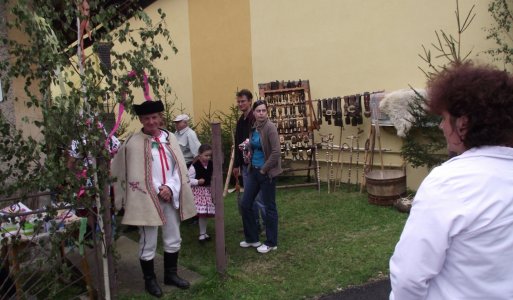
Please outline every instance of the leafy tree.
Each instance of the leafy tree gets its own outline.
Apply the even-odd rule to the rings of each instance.
[[[509,0],[494,0],[489,3],[488,10],[495,21],[495,24],[491,27],[486,29],[488,34],[487,38],[495,41],[498,47],[487,51],[495,60],[502,61],[505,67],[506,68],[511,66],[513,62],[513,48],[512,44],[513,40],[512,32],[513,12],[513,1]]]
[[[412,128],[406,134],[401,150],[401,155],[415,168],[424,166],[430,169],[440,164],[447,159],[447,155],[442,153],[446,146],[445,139],[442,132],[437,126],[441,120],[439,116],[433,115],[425,112],[426,99],[421,95],[417,93],[414,99],[410,105],[409,110],[413,117]]]
[[[0,195],[5,196],[16,194],[24,195],[37,191],[58,189],[61,197],[72,206],[85,205],[91,207],[92,201],[77,202],[75,194],[91,177],[97,184],[86,190],[86,199],[95,199],[99,194],[103,204],[109,207],[108,188],[110,182],[108,161],[111,155],[105,145],[106,137],[104,131],[98,127],[98,122],[104,122],[103,117],[106,113],[111,113],[121,101],[129,109],[134,98],[131,87],[140,89],[143,84],[143,72],[148,73],[149,83],[156,98],[162,97],[158,90],[167,83],[161,72],[153,63],[157,60],[168,60],[167,54],[177,51],[165,22],[165,13],[158,9],[159,19],[155,22],[140,8],[135,0],[124,3],[122,14],[120,5],[104,5],[105,1],[89,0],[90,14],[80,9],[85,2],[73,0],[52,1],[48,0],[0,0],[12,17],[5,20],[9,35],[0,37],[0,47],[8,50],[8,59],[0,62],[3,90],[8,90],[14,78],[22,78],[24,83],[23,90],[14,100],[23,101],[28,108],[34,107],[42,112],[42,120],[24,120],[38,127],[42,134],[41,138],[27,136],[0,114]],[[78,143],[78,152],[84,157],[94,158],[97,163],[88,167],[86,176],[78,176],[69,168],[67,151],[73,141],[88,141]],[[88,33],[91,44],[90,52],[86,51],[82,57],[81,47],[69,44],[70,31],[73,35]],[[104,44],[112,48],[110,53],[112,60],[111,67],[99,62],[95,55]],[[89,23],[88,30],[79,30],[77,24],[85,20]],[[134,28],[129,19],[130,15],[143,25]],[[82,170],[84,161],[75,162],[75,170]],[[127,75],[132,69],[138,76],[132,77]],[[52,94],[52,87],[57,87],[60,93]]]

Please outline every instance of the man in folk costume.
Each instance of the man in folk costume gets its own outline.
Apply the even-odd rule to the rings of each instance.
[[[139,105],[134,105],[134,110],[143,126],[142,130],[128,137],[114,158],[112,165],[112,175],[117,178],[115,186],[116,208],[125,210],[122,224],[138,226],[140,235],[139,246],[139,256],[145,282],[145,288],[148,293],[157,297],[162,297],[162,291],[156,280],[154,269],[154,258],[157,246],[158,227],[162,225],[164,257],[164,284],[173,285],[185,289],[189,287],[189,282],[177,276],[177,263],[181,242],[179,227],[180,221],[196,216],[196,210],[190,185],[186,165],[178,143],[174,135],[163,129],[159,128],[162,118],[161,113],[164,109],[163,103],[159,101],[146,101]]]

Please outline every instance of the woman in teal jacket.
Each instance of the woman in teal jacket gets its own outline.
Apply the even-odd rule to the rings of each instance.
[[[266,253],[277,249],[278,231],[278,215],[275,198],[276,194],[276,177],[282,172],[281,165],[280,145],[278,132],[276,126],[268,119],[267,110],[267,103],[262,100],[258,100],[253,105],[253,112],[255,116],[255,122],[249,137],[249,150],[248,154],[245,158],[249,165],[249,171],[248,182],[245,182],[245,190],[242,202],[242,217],[244,229],[245,240],[240,243],[240,246],[244,248],[255,247],[259,253]],[[256,197],[260,190],[265,207],[266,215],[265,221],[266,227],[266,241],[262,244],[259,242],[258,229],[254,219],[253,205]]]

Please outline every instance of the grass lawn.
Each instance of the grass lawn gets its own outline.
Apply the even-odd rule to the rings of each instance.
[[[215,246],[213,240],[203,246],[197,242],[198,229],[197,225],[183,224],[181,228],[183,240],[179,263],[203,276],[205,280],[184,291],[180,290],[166,295],[162,299],[290,299],[309,298],[330,293],[350,285],[357,285],[388,274],[388,261],[398,240],[406,219],[408,215],[397,212],[394,208],[373,206],[368,204],[366,195],[355,192],[347,192],[347,186],[342,186],[338,192],[328,194],[325,185],[320,194],[313,188],[297,188],[277,191],[277,203],[279,215],[279,226],[278,249],[267,254],[258,254],[254,248],[244,249],[239,247],[239,242],[243,239],[241,218],[238,213],[235,194],[231,194],[225,200],[225,217],[226,249],[228,257],[228,270],[224,278],[215,272]],[[139,295],[124,295],[120,299],[155,299],[141,291]],[[209,224],[209,232],[212,236],[214,232],[213,218]],[[141,290],[143,285],[141,277]]]

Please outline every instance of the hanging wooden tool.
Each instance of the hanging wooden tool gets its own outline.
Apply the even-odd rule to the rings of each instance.
[[[318,147],[314,145],[313,148],[315,152],[316,169],[317,179],[317,185],[319,193],[320,196],[320,187],[321,183],[320,178],[320,167],[318,157]]]
[[[379,118],[376,118],[374,126],[375,126],[375,130],[378,142],[378,146],[380,158],[380,164],[382,172],[384,170],[383,155],[383,151],[381,141],[380,129],[379,124]]]
[[[375,125],[378,124],[378,130],[379,128],[379,119],[380,117],[379,104],[381,100],[384,96],[384,91],[378,91],[372,93],[370,97],[371,118],[371,122],[372,136],[370,147],[370,152],[369,167],[369,171],[373,169],[374,163],[374,158],[375,150],[376,136],[377,134]]]
[[[339,187],[341,187],[340,186],[342,179],[341,180],[342,174],[342,164],[340,160],[341,158],[341,154],[343,150],[342,144],[343,131],[343,127],[340,127],[339,145],[337,161],[337,168],[335,178],[334,187],[335,189]],[[340,172],[340,176],[339,178],[339,174]]]
[[[351,179],[351,175],[353,159],[354,137],[355,138],[354,136],[350,136],[346,138],[351,140],[350,149],[348,170],[348,180],[347,178],[348,191],[350,191]]]
[[[362,129],[358,127],[357,129],[356,142],[356,147],[357,151],[356,156],[356,162],[355,166],[356,174],[356,178],[355,182],[358,187],[359,183],[359,157],[360,151],[359,142],[360,136],[363,132],[363,130]]]
[[[316,166],[313,165],[313,160],[317,158],[318,154],[311,152],[316,145],[314,139],[314,130],[319,130],[319,125],[312,101],[311,96],[309,82],[308,80],[291,81],[277,81],[258,84],[259,90],[259,97],[266,100],[269,106],[270,116],[270,121],[276,124],[282,145],[281,152],[283,160],[304,160],[305,153],[311,153],[308,166],[307,168],[284,168],[283,174],[296,171],[306,171],[307,183],[302,183],[277,186],[279,188],[314,186],[320,187],[320,183],[310,182],[311,176],[311,171],[315,172]]]
[[[369,155],[371,152],[371,142],[374,138],[374,128],[372,123],[371,121],[370,125],[368,138],[366,139],[365,146],[364,164],[363,165],[362,177],[360,187],[360,193],[362,193],[364,188],[366,184],[366,179],[365,175],[372,169],[372,166],[370,162],[371,158],[371,155]]]
[[[326,164],[326,178],[328,190],[328,193],[330,193],[330,184],[329,173],[330,168],[329,159],[329,142],[328,144],[329,139],[327,135],[322,135],[321,133],[321,147],[325,146],[326,150],[326,156],[325,160]]]
[[[229,165],[227,176],[225,183],[223,192],[222,196],[225,198],[228,192],[228,188],[232,174],[235,157],[235,153],[236,149],[235,144],[235,135],[233,131],[234,130],[230,130],[232,143],[231,150],[230,160]],[[238,185],[238,178],[236,178],[236,182]]]
[[[330,189],[329,187],[328,193],[334,191],[334,182],[335,178],[334,171],[333,160],[334,156],[333,155],[334,145],[333,140],[334,142],[334,135],[330,133],[328,136],[328,140],[329,160],[329,164],[330,162],[329,169],[329,183]]]
[[[228,192],[228,188],[230,181],[233,169],[235,153],[235,148],[233,144],[232,144],[231,148],[231,152],[229,166],[227,175],[224,187],[222,196],[225,198]],[[235,180],[238,182],[238,179]]]
[[[360,193],[362,193],[365,185],[365,175],[367,171],[367,162],[370,144],[370,140],[368,138],[365,143],[364,149],[365,149],[363,166],[362,169],[362,175],[360,185]]]

